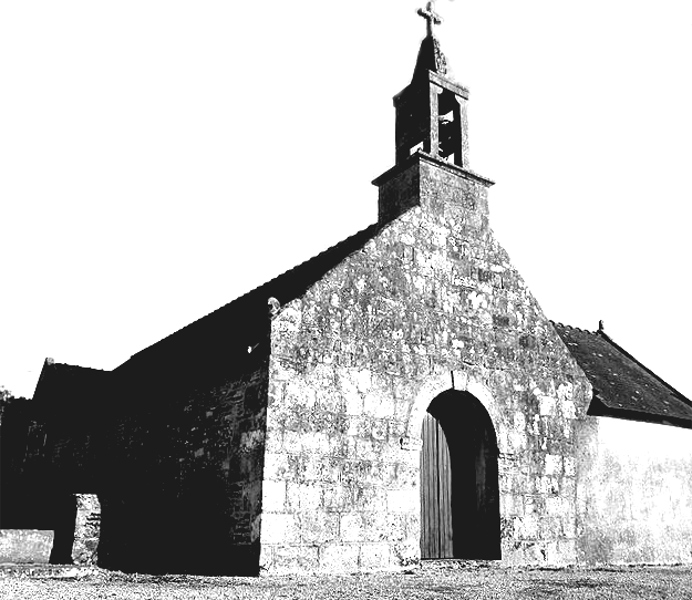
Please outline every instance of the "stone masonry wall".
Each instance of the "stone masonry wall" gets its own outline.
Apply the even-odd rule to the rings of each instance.
[[[232,574],[256,574],[259,549],[259,524],[266,410],[267,369],[264,362],[256,369],[189,398],[186,403],[183,430],[176,432],[179,475],[178,499],[183,512],[194,516],[186,533],[186,565],[196,565],[193,570]]]
[[[344,571],[400,568],[419,561],[420,513],[419,475],[421,423],[427,406],[437,394],[453,387],[470,391],[483,402],[492,419],[498,437],[502,550],[505,561],[518,564],[562,564],[576,560],[575,425],[584,415],[590,392],[588,383],[488,227],[486,184],[480,179],[417,154],[405,172],[382,184],[381,197],[389,204],[403,198],[405,207],[381,207],[380,214],[404,213],[297,299],[282,307],[272,324],[260,568],[272,572],[305,570]],[[417,185],[418,206],[411,207],[411,184]]]

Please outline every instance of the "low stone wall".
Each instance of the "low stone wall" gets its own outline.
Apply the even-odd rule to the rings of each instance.
[[[50,530],[4,529],[0,531],[0,564],[48,564],[53,544],[54,532]]]

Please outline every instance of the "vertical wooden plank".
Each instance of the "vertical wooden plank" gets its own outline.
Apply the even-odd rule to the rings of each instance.
[[[428,498],[428,512],[427,516],[429,525],[429,558],[437,558],[437,549],[436,504],[436,477],[434,457],[435,455],[435,438],[434,423],[431,416],[426,414],[425,420],[426,422],[427,446],[427,464],[428,468],[427,472]]]
[[[421,555],[423,559],[433,558],[433,551],[431,541],[432,532],[430,519],[433,511],[431,504],[431,476],[430,447],[431,443],[430,426],[427,414],[423,422],[422,433],[421,466],[420,471],[421,477]]]
[[[426,471],[427,467],[426,462],[426,425],[424,419],[421,432],[422,442],[420,460],[420,476],[421,512],[420,516],[421,528],[421,536],[420,540],[421,550],[421,558],[427,558],[427,523],[426,519],[427,515],[427,482]]]
[[[451,482],[451,464],[449,448],[444,432],[438,421],[438,442],[439,446],[438,450],[440,469],[440,526],[442,543],[440,548],[441,558],[453,558],[452,504],[451,497],[452,493]]]
[[[425,558],[431,558],[432,551],[430,537],[431,533],[430,526],[430,514],[431,510],[430,503],[430,468],[429,453],[430,437],[427,419],[424,419],[424,441],[423,452],[424,468],[422,476],[424,483],[425,494],[423,507],[424,515],[423,515],[426,527],[425,536]]]
[[[435,538],[436,534],[434,524],[434,514],[435,510],[434,501],[434,464],[432,460],[434,441],[433,437],[434,433],[431,429],[429,415],[425,415],[427,450],[426,456],[427,468],[426,474],[428,494],[428,498],[427,515],[429,531],[428,542],[429,546],[428,551],[428,558],[435,558]]]
[[[439,435],[438,422],[435,418],[431,416],[431,427],[434,432],[434,443],[432,461],[433,459],[435,477],[434,482],[434,498],[435,502],[434,519],[434,525],[436,534],[435,539],[435,558],[442,558],[442,534],[440,526],[440,505],[441,501],[440,492],[440,477],[439,448],[440,442]]]
[[[436,524],[438,545],[437,552],[438,558],[444,558],[445,536],[444,525],[444,472],[442,450],[444,446],[444,440],[439,421],[434,420],[436,448],[435,449],[436,480],[437,508],[436,512],[437,520]]]
[[[444,441],[444,446],[442,450],[443,456],[444,490],[445,490],[444,501],[445,510],[444,513],[444,522],[443,526],[445,533],[445,539],[444,558],[453,558],[452,537],[453,535],[451,523],[451,515],[452,511],[451,502],[451,472],[449,448],[446,438],[441,430]]]
[[[430,499],[429,506],[430,540],[430,558],[438,558],[439,552],[439,543],[437,523],[437,506],[438,502],[437,497],[437,473],[435,460],[436,450],[436,436],[434,419],[430,415],[426,415],[428,430],[429,449],[428,460],[429,470],[428,474],[429,478],[429,489]]]
[[[438,420],[426,413],[422,428],[421,471],[421,557],[426,559],[453,558],[452,495],[452,479],[451,460],[448,443]]]
[[[434,433],[431,428],[430,418],[426,414],[427,444],[427,470],[428,502],[427,508],[428,528],[428,542],[429,546],[428,553],[428,558],[436,558],[435,541],[436,537],[435,520],[435,508],[434,487],[435,483],[434,462]]]

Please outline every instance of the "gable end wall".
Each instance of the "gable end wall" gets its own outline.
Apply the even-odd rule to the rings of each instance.
[[[420,425],[425,408],[436,394],[451,388],[475,390],[494,420],[499,449],[502,551],[505,562],[523,564],[561,564],[575,560],[575,422],[584,416],[590,391],[587,381],[487,226],[487,188],[479,181],[421,159],[410,168],[418,171],[395,178],[400,182],[420,180],[420,205],[408,210],[296,300],[284,305],[272,323],[260,562],[263,571],[346,571],[400,568],[419,561],[420,511],[419,487]],[[396,188],[383,192],[396,200]]]

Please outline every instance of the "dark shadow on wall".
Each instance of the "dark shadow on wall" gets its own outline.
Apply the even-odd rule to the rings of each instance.
[[[175,367],[165,361],[160,365],[148,361],[141,366],[135,364],[121,375],[115,395],[124,400],[112,403],[114,410],[103,439],[103,456],[98,492],[101,508],[101,535],[97,561],[100,567],[128,572],[204,574],[255,576],[259,574],[259,541],[253,525],[259,517],[266,423],[267,393],[266,373],[267,355],[259,352],[250,353],[245,345],[237,357],[223,352]],[[258,445],[248,444],[246,439],[259,439]]]
[[[224,501],[228,499],[227,486],[211,473],[199,473],[189,480],[190,489],[179,497],[142,485],[136,493],[120,494],[114,491],[101,495],[101,538],[99,546],[99,567],[128,572],[206,574],[211,575],[241,575],[254,576],[259,574],[259,543],[233,544],[233,537],[249,538],[249,531],[243,536],[247,526],[243,518],[234,519]]]
[[[61,491],[54,494],[51,499],[49,510],[52,515],[52,521],[54,532],[54,539],[53,546],[50,557],[50,564],[72,564],[72,551],[74,540],[74,533],[76,514],[76,500],[75,495],[65,491]]]
[[[56,479],[47,450],[47,430],[45,413],[31,401],[21,398],[6,402],[3,407],[0,425],[0,529],[34,529],[54,531],[54,540],[49,562],[55,564],[70,564],[76,511],[76,503],[74,495],[65,489]]]
[[[33,399],[18,406],[18,414],[5,419],[2,431],[1,523],[3,527],[56,530],[51,563],[71,563],[77,494],[97,494],[101,507],[98,565],[128,572],[251,575],[259,574],[259,523],[266,423],[269,344],[269,318],[265,299],[239,318],[234,312],[219,311],[148,348],[110,373],[46,361]]]

